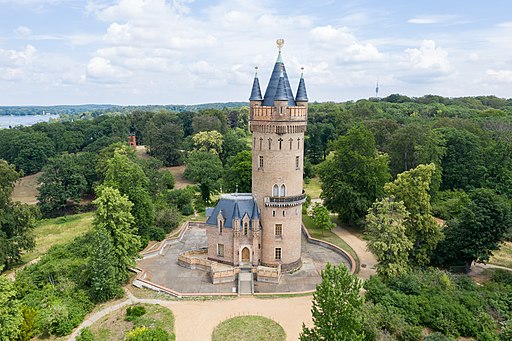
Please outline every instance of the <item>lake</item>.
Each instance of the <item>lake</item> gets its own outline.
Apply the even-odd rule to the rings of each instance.
[[[60,115],[28,115],[24,116],[4,115],[0,115],[0,129],[5,128],[9,128],[9,126],[16,126],[20,125],[27,126],[42,122],[48,122],[50,118],[58,118]]]

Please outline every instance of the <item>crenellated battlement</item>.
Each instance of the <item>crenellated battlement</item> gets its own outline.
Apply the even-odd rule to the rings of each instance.
[[[254,121],[307,121],[307,107],[303,106],[284,107],[266,106],[252,106],[250,114],[251,114],[250,119]],[[280,110],[284,109],[281,114]]]

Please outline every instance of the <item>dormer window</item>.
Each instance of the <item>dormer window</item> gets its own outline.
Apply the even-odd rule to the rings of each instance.
[[[246,235],[248,234],[249,225],[248,222],[244,222],[243,225],[243,234]]]
[[[222,234],[223,230],[223,221],[221,220],[219,220],[219,233]]]

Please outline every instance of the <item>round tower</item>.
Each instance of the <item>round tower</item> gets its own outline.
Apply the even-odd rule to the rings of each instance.
[[[250,100],[250,127],[252,134],[252,193],[260,209],[261,235],[261,264],[271,266],[281,265],[282,271],[291,271],[301,267],[301,246],[302,206],[306,197],[303,187],[304,134],[307,123],[307,97],[304,79],[301,75],[296,98],[294,98],[280,51],[285,42],[280,38],[277,42],[279,50],[278,56],[264,96],[262,98],[257,73],[254,80]]]

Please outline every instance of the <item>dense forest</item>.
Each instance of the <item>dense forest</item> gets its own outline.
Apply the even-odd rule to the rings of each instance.
[[[64,105],[42,106],[0,106],[0,115],[12,115],[16,116],[25,115],[55,114],[62,115],[68,115],[72,116],[85,114],[86,115],[98,116],[110,112],[121,112],[128,113],[134,110],[167,110],[179,112],[186,111],[197,111],[207,109],[217,109],[238,107],[248,104],[243,102],[230,102],[226,103],[211,103],[192,105],[158,105],[136,106],[123,106],[107,104]]]
[[[344,221],[367,234],[369,247],[379,260],[378,276],[364,284],[368,292],[366,313],[377,317],[365,328],[374,336],[391,334],[402,340],[420,340],[422,326],[449,336],[473,336],[494,340],[510,331],[510,283],[494,279],[494,283],[480,288],[439,270],[431,272],[430,267],[466,273],[474,260],[486,262],[502,241],[512,238],[512,101],[491,96],[451,98],[430,95],[418,98],[392,95],[385,98],[336,103],[310,103],[305,145],[304,181],[317,175],[321,179],[324,205]],[[146,107],[78,116],[71,120],[0,130],[0,194],[0,239],[5,247],[0,250],[0,267],[8,268],[17,265],[21,254],[33,246],[30,232],[37,217],[53,217],[86,210],[95,210],[94,230],[68,244],[55,247],[37,263],[20,272],[13,284],[0,277],[0,302],[11,302],[2,313],[11,316],[11,329],[0,330],[0,337],[17,335],[15,326],[32,321],[24,335],[67,335],[97,303],[119,296],[138,252],[151,240],[161,240],[179,224],[180,219],[213,204],[217,192],[251,192],[251,141],[249,129],[249,108],[245,106],[223,106],[216,109],[182,110],[172,107]],[[37,208],[15,203],[9,197],[19,176],[41,172]],[[419,307],[434,291],[440,295],[433,306],[442,314],[458,314],[449,327],[436,320],[427,320]],[[184,176],[198,185],[175,190],[173,176],[164,166],[186,165]],[[148,156],[140,157],[127,143],[129,134],[135,135],[137,144],[145,146]],[[472,328],[470,321],[477,317],[486,320],[485,328]],[[447,221],[443,227],[436,223],[434,216]],[[451,293],[465,290],[455,298]],[[474,303],[483,296],[485,301]]]

